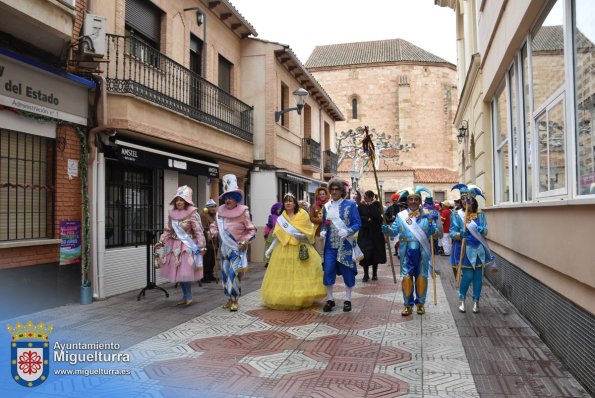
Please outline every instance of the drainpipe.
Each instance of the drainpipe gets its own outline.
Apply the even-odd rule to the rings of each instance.
[[[101,75],[95,75],[94,78],[99,82],[101,114],[98,118],[98,125],[89,130],[87,139],[89,151],[87,177],[88,181],[88,192],[90,200],[91,228],[91,249],[94,295],[95,298],[102,298],[104,289],[104,252],[105,243],[104,234],[99,232],[105,231],[105,210],[97,203],[104,203],[98,201],[97,195],[101,192],[102,186],[98,185],[103,181],[104,170],[99,168],[99,163],[104,164],[101,162],[96,162],[97,149],[96,144],[97,134],[111,129],[106,124],[108,119],[107,114],[107,94],[105,77]]]

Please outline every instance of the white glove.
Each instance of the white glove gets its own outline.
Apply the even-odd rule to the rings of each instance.
[[[326,238],[327,231],[326,230],[322,230],[320,233],[320,237],[324,239]]]
[[[265,253],[265,257],[268,259],[270,259],[271,256],[274,248],[276,245],[279,239],[275,238],[274,239],[269,247]]]
[[[302,233],[298,232],[294,234],[294,236],[295,238],[301,241],[306,241],[307,239],[306,235]]]
[[[344,229],[340,229],[338,233],[340,237],[340,238],[344,238],[348,236],[349,234],[349,232],[348,231]]]

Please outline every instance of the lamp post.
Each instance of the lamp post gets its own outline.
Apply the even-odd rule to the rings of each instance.
[[[378,182],[380,190],[380,197],[378,199],[382,206],[384,203],[383,192],[383,188],[384,180],[380,179],[379,178]]]
[[[459,144],[461,144],[466,136],[467,136],[468,130],[468,122],[467,120],[463,120],[461,123],[460,127],[458,129],[457,140]]]
[[[300,115],[305,103],[306,99],[308,95],[308,91],[301,87],[292,92],[296,103],[296,107],[292,108],[284,109],[275,112],[275,122],[278,122],[282,114],[295,110],[297,111],[298,115]]]

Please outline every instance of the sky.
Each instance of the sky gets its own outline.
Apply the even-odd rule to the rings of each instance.
[[[434,0],[251,0],[229,0],[258,33],[258,38],[289,45],[304,65],[317,44],[322,45],[391,39],[403,39],[456,65],[455,14],[452,9],[434,5]]]

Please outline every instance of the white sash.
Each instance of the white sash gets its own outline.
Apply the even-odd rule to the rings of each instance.
[[[194,242],[190,236],[181,226],[179,220],[172,220],[172,226],[177,236],[185,245],[191,249],[193,253],[194,263],[196,268],[203,268],[203,257],[200,253],[200,249],[198,245]],[[198,250],[199,254],[195,254],[194,255]]]
[[[471,221],[471,222],[467,224],[467,229],[473,236],[475,238],[483,245],[485,250],[488,255],[489,259],[494,258],[489,247],[487,242],[482,234],[480,234],[477,230],[477,225],[475,221]]]
[[[331,203],[330,201],[325,204],[325,205],[327,212],[327,219],[328,219],[333,223],[336,228],[340,230],[341,229],[348,230],[348,228],[341,218],[340,217],[339,213],[340,209],[338,209],[339,204],[337,204],[337,213],[329,211],[331,210]]]
[[[404,224],[411,232],[417,239],[420,243],[429,256],[431,255],[431,249],[429,240],[425,233],[417,223],[415,219],[410,218],[408,215],[409,211],[406,209],[398,213],[399,218],[403,221]]]
[[[232,237],[228,230],[225,227],[223,219],[222,219],[217,212],[216,219],[219,231],[219,235],[221,239],[222,245],[226,246],[234,251],[238,252],[241,259],[241,268],[248,266],[247,251],[241,251],[236,241]]]
[[[342,229],[347,231],[349,229],[344,222],[340,217],[339,210],[339,204],[337,204],[337,213],[330,211],[331,201],[328,201],[325,205],[327,212],[327,219],[329,219],[338,230]],[[357,244],[357,243],[352,235],[346,237],[347,240],[351,245],[354,250]],[[362,251],[359,247],[356,250],[360,252]]]
[[[290,235],[299,240],[301,240],[296,237],[296,234],[301,234],[301,232],[296,228],[286,219],[285,219],[283,215],[279,215],[277,222],[282,229]]]

